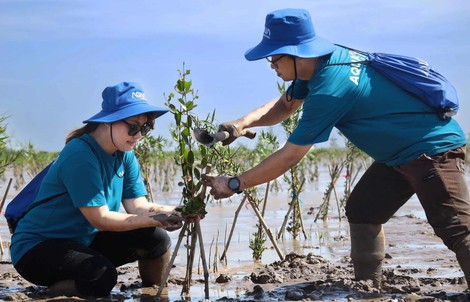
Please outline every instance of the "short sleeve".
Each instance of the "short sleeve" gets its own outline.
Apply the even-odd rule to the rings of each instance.
[[[148,193],[144,185],[140,169],[140,165],[133,151],[125,152],[124,157],[124,163],[125,169],[123,194],[122,198],[125,199],[135,198],[148,195]]]
[[[304,80],[301,80],[297,79],[291,84],[287,90],[287,93],[295,99],[302,100],[306,98],[309,92],[308,85],[308,81]]]
[[[99,206],[106,205],[106,196],[105,198],[100,165],[98,159],[92,154],[84,151],[72,154],[65,160],[61,164],[58,176],[61,180],[71,198],[73,204],[76,208],[88,206]]]

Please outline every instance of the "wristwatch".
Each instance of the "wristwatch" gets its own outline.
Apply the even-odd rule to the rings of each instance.
[[[242,190],[240,190],[240,181],[238,177],[230,177],[228,181],[228,187],[234,192],[238,194],[242,193]]]

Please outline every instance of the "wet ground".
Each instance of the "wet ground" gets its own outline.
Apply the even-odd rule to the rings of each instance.
[[[463,275],[453,253],[448,250],[433,233],[425,218],[417,201],[413,199],[395,215],[384,227],[386,238],[386,257],[381,288],[375,288],[370,281],[355,281],[349,256],[349,232],[345,219],[339,220],[336,210],[332,210],[327,221],[314,221],[314,215],[306,214],[321,202],[322,195],[318,193],[305,193],[301,202],[303,213],[306,238],[302,233],[295,241],[287,231],[284,238],[277,241],[279,248],[286,257],[282,261],[268,238],[266,242],[266,249],[260,262],[253,262],[249,241],[256,228],[257,219],[252,209],[245,205],[241,208],[230,245],[227,250],[227,261],[222,263],[219,259],[227,242],[228,234],[233,223],[234,214],[240,203],[240,199],[209,204],[207,217],[201,222],[206,256],[209,264],[209,301],[310,301],[317,300],[340,301],[469,301],[469,296]],[[100,301],[201,301],[205,299],[203,274],[200,261],[195,264],[193,275],[194,283],[191,287],[190,297],[182,297],[181,292],[186,263],[186,249],[183,243],[177,254],[167,287],[159,299],[157,295],[157,287],[142,289],[136,265],[132,264],[119,268],[119,282],[110,296]],[[7,247],[0,264],[0,301],[81,301],[79,297],[47,297],[45,288],[33,285],[22,279],[11,266]],[[286,193],[279,193],[270,197],[265,216],[267,224],[276,237],[288,208],[288,198]],[[0,220],[0,233],[6,246],[10,240],[3,216]],[[176,195],[158,196],[162,203],[173,204],[178,203]],[[176,244],[179,231],[170,233]]]

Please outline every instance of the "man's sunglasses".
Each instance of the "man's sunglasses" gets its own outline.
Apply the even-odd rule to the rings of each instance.
[[[279,58],[273,59],[273,57],[266,57],[266,59],[269,63],[274,64],[277,62],[285,56],[287,55],[283,54],[278,57]]]
[[[128,126],[128,135],[130,136],[134,136],[138,134],[140,132],[142,136],[144,136],[151,131],[151,126],[147,123],[143,124],[142,126],[128,123],[124,120],[121,121]]]

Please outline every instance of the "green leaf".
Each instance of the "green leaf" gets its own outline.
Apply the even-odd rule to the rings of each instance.
[[[177,92],[181,92],[185,90],[185,83],[184,79],[181,79],[177,80],[177,82],[176,89],[179,91]]]
[[[193,165],[194,163],[194,153],[191,149],[188,153],[188,155],[187,160],[189,164]]]
[[[184,84],[184,87],[186,91],[190,91],[192,85],[192,81],[190,79],[188,82],[187,80]]]
[[[197,180],[200,180],[201,178],[201,174],[199,170],[200,169],[195,168],[194,171],[194,175]]]
[[[179,126],[181,123],[181,113],[177,112],[174,114],[175,121],[177,126]]]

